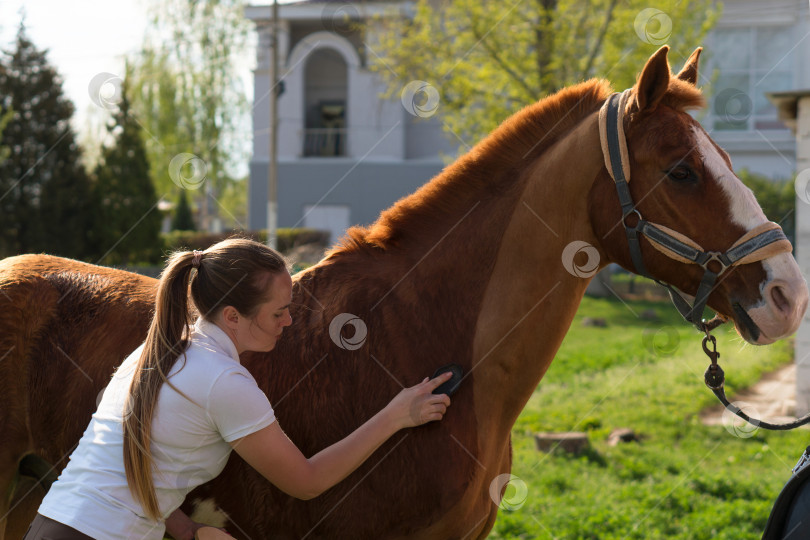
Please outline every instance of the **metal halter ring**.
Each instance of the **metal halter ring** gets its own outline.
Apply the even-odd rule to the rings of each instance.
[[[702,263],[699,264],[704,270],[709,271],[708,264],[715,260],[720,266],[720,271],[716,272],[717,276],[721,275],[730,265],[727,265],[719,258],[724,254],[720,252],[705,252],[709,257]]]
[[[622,217],[622,224],[628,229],[632,229],[636,227],[634,226],[635,227],[630,227],[626,222],[626,218],[632,214],[636,214],[638,218],[638,222],[642,222],[643,218],[641,214],[638,210],[634,208],[634,209],[629,212]],[[637,222],[636,226],[639,224]]]

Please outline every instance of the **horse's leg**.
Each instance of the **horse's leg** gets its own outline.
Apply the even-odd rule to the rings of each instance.
[[[7,538],[11,538],[11,536],[6,536],[6,532],[10,507],[12,498],[17,480],[17,474],[13,467],[9,463],[9,466],[0,466],[0,492],[2,496],[0,499],[0,540]]]
[[[26,440],[19,437],[13,437],[10,433],[3,431],[0,422],[0,492],[2,496],[0,500],[0,540],[14,540],[23,536],[15,534],[13,530],[17,528],[11,526],[20,498],[21,489],[25,487],[25,477],[20,476],[18,469],[18,463],[25,450]]]
[[[482,540],[488,537],[496,521],[499,509],[498,505],[488,496],[486,505],[488,514],[481,524],[481,528],[477,530],[477,534],[472,532],[468,538]],[[504,474],[510,473],[512,464],[512,455],[511,434],[502,450],[499,464],[493,470],[500,471]]]
[[[19,465],[24,455],[30,451],[30,437],[27,427],[27,406],[28,401],[25,391],[27,378],[21,373],[22,361],[13,349],[0,363],[0,385],[3,389],[0,396],[0,540],[7,540],[21,538],[12,532],[10,526],[12,511],[19,498],[22,477],[19,473]]]
[[[495,523],[499,508],[492,499],[489,491],[491,483],[497,474],[507,474],[511,471],[512,455],[511,443],[508,438],[505,444],[498,444],[491,454],[496,457],[488,458],[478,455],[485,464],[475,471],[479,474],[472,482],[470,487],[458,501],[435,523],[426,528],[402,537],[410,540],[442,540],[450,538],[458,540],[483,540],[488,536]]]
[[[22,475],[17,485],[17,489],[11,502],[11,506],[7,521],[7,532],[5,540],[21,540],[24,536],[30,524],[34,518],[41,502],[45,495],[45,491],[36,479]]]
[[[6,540],[22,540],[29,526],[35,517],[38,509],[46,493],[45,489],[34,478],[22,476],[18,485],[18,489],[15,498],[12,502],[13,506],[8,519],[8,535]]]

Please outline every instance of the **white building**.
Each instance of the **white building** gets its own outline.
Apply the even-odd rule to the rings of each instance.
[[[792,133],[777,116],[776,106],[767,98],[767,93],[810,87],[810,11],[807,0],[724,0],[721,18],[707,39],[705,50],[709,66],[715,70],[715,75],[706,69],[700,85],[710,88],[711,104],[708,113],[701,121],[716,142],[730,154],[735,169],[746,169],[774,178],[789,179],[796,173],[796,145]]]
[[[387,89],[369,69],[369,63],[375,61],[373,28],[364,36],[356,29],[357,22],[379,16],[403,16],[404,2],[329,3],[305,1],[280,5],[280,73],[283,78],[283,91],[278,99],[279,122],[278,167],[278,226],[284,227],[300,226],[331,230],[333,242],[352,224],[368,224],[397,199],[415,190],[445,166],[439,152],[450,154],[456,150],[445,138],[438,121],[415,116],[406,111],[399,99],[384,99],[379,96]],[[250,165],[249,208],[249,228],[265,228],[269,154],[269,122],[271,67],[271,10],[269,6],[247,6],[245,15],[256,24],[259,40],[256,69],[254,73],[253,154]]]
[[[810,276],[810,85],[801,90],[769,94],[770,99],[778,108],[780,116],[795,134],[797,176],[796,181],[796,250],[797,260],[804,277]],[[797,373],[796,404],[796,413],[800,416],[810,412],[810,313],[806,313],[797,334],[794,347]]]

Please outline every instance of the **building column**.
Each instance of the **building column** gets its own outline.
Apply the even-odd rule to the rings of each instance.
[[[272,77],[270,56],[272,40],[272,32],[271,21],[263,19],[255,21],[258,40],[256,54],[256,67],[253,72],[254,99],[251,111],[252,117],[253,147],[248,184],[248,229],[253,230],[264,229],[267,225],[267,208],[268,186],[270,106]],[[279,20],[279,44],[280,70],[283,75],[285,71],[290,37],[290,21]]]
[[[800,192],[804,187],[804,193],[797,193],[796,206],[796,256],[802,273],[805,277],[810,276],[810,192],[808,181],[810,177],[810,94],[797,98],[796,109],[796,123],[795,128],[797,144],[797,184]],[[808,310],[796,335],[795,342],[795,358],[797,369],[796,415],[801,416],[810,412],[810,310]]]

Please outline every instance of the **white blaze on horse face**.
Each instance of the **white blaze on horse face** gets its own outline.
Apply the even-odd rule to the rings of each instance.
[[[767,277],[759,286],[761,300],[752,306],[742,306],[761,332],[757,344],[767,344],[792,334],[797,330],[808,304],[808,292],[807,285],[793,256],[789,253],[782,253],[761,261]],[[694,127],[697,149],[711,177],[718,182],[726,195],[730,206],[729,210],[731,222],[743,227],[747,231],[768,221],[751,190],[743,185],[726,163],[719,151],[702,128]]]
[[[727,197],[730,206],[729,210],[731,222],[741,226],[747,231],[768,221],[751,190],[741,182],[729,167],[716,147],[702,128],[694,126],[695,142],[699,153],[707,170],[713,179],[718,182]]]

